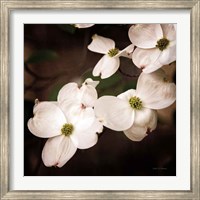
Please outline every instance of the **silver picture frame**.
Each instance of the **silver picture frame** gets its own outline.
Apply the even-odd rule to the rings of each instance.
[[[1,88],[1,95],[0,93],[1,103],[0,107],[1,111],[1,117],[0,152],[0,167],[1,165],[0,176],[1,188],[0,195],[1,199],[125,199],[189,199],[200,199],[200,135],[200,39],[200,0],[176,0],[143,1],[139,0],[97,1],[84,0],[80,1],[64,0],[56,0],[52,1],[44,0],[37,1],[21,0],[0,0],[1,18],[0,26],[1,36],[0,40],[1,48],[0,52],[1,70],[0,76]],[[9,56],[9,49],[11,46],[9,39],[9,17],[12,10],[23,9],[70,9],[118,9],[161,9],[164,11],[167,9],[186,9],[190,10],[191,26],[191,38],[190,42],[191,48],[191,105],[191,171],[191,189],[187,191],[140,191],[142,190],[134,191],[75,191],[11,191],[9,187],[9,154],[10,156],[9,147],[10,128],[9,115],[9,79],[10,69],[9,65],[10,61]]]

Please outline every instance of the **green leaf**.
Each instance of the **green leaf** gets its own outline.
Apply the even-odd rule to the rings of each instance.
[[[120,84],[121,80],[122,82],[121,76],[117,73],[115,73],[115,74],[108,78],[104,79],[103,78],[98,86],[100,90],[101,89],[109,88],[115,85]]]
[[[58,24],[57,26],[62,30],[71,34],[74,34],[76,30],[76,27],[72,25],[66,24]]]
[[[29,64],[42,63],[40,62],[49,61],[55,60],[59,57],[58,55],[55,51],[49,50],[41,50],[37,51],[30,56],[27,60],[26,63]]]
[[[51,101],[57,101],[57,98],[59,91],[63,86],[63,84],[56,84],[51,90],[48,96],[48,100]]]
[[[124,91],[126,91],[130,89],[136,89],[137,81],[135,80],[130,80],[129,82],[128,80],[124,86]]]

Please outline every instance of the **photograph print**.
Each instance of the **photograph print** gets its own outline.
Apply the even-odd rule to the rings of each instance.
[[[176,176],[176,24],[81,24],[24,24],[24,176]]]

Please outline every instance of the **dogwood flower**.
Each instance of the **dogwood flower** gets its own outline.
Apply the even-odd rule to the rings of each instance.
[[[103,129],[103,125],[99,122],[95,116],[94,110],[92,107],[94,104],[94,102],[97,98],[97,93],[95,88],[99,81],[94,81],[91,79],[86,79],[80,88],[78,86],[76,83],[71,83],[67,84],[59,91],[58,98],[58,102],[37,102],[33,109],[34,117],[28,120],[28,128],[35,136],[43,138],[49,138],[46,143],[43,149],[42,154],[42,160],[46,166],[55,166],[62,167],[75,153],[77,149],[85,149],[89,148],[93,146],[97,143],[98,137],[96,133],[101,133]]]
[[[44,163],[47,167],[53,166],[62,167],[75,153],[77,149],[85,149],[89,148],[93,146],[97,143],[98,138],[97,133],[102,131],[102,125],[95,119],[93,108],[86,108],[78,107],[77,104],[69,103],[69,101],[67,106],[66,102],[62,103],[54,102],[41,102],[35,106],[33,111],[34,117],[28,120],[28,127],[31,132],[36,136],[43,138],[49,138],[46,143],[43,149],[42,154],[42,159]]]
[[[150,73],[158,69],[164,65],[166,65],[176,60],[176,33],[175,26],[172,24],[137,24],[139,25],[134,25],[130,27],[129,32],[129,37],[132,43],[137,47],[134,51],[132,55],[132,58],[133,62],[137,67],[142,69],[144,73]]]
[[[90,78],[88,78],[88,80],[87,78],[79,89],[79,87],[77,83],[72,82],[67,84],[62,87],[58,94],[58,96],[57,98],[59,102],[68,101],[72,101],[72,99],[75,103],[82,104],[83,107],[92,107],[94,106],[94,102],[96,101],[98,96],[97,92],[95,88],[99,83],[99,81],[94,81]]]
[[[74,26],[77,28],[88,28],[96,24],[87,24],[81,23],[83,24],[75,24]]]
[[[135,45],[130,45],[124,49],[120,51],[119,49],[115,47],[115,42],[111,39],[100,36],[96,34],[92,37],[92,42],[88,45],[88,49],[91,51],[98,53],[105,54],[99,61],[96,65],[93,70],[93,76],[101,76],[102,79],[104,79],[109,77],[113,75],[118,69],[120,65],[120,61],[119,57],[122,56],[129,58],[131,58],[131,54],[133,50],[134,46]]]
[[[176,88],[174,83],[169,83],[163,70],[160,69],[150,74],[141,73],[139,77],[136,89],[137,90],[131,89],[121,94],[116,97],[112,96],[104,96],[98,99],[95,104],[94,109],[95,113],[98,118],[102,122],[104,126],[116,131],[124,131],[125,135],[132,140],[139,141],[145,137],[149,131],[155,130],[157,123],[157,117],[156,110],[166,108],[174,102],[176,98]]]

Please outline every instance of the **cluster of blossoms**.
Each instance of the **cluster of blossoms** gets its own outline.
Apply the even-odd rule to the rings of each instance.
[[[56,102],[39,102],[35,105],[33,111],[34,117],[28,120],[28,127],[31,132],[36,136],[43,138],[49,138],[46,143],[43,149],[42,153],[42,157],[43,161],[46,166],[53,166],[62,167],[75,153],[77,149],[85,149],[89,148],[93,146],[97,143],[98,137],[97,133],[101,133],[103,129],[102,125],[95,116],[94,109],[93,109],[95,101],[97,100],[97,92],[95,88],[98,82],[91,79],[86,79],[86,80],[79,89],[78,85],[75,83],[69,83],[64,86],[59,92]]]
[[[36,136],[48,139],[42,151],[42,158],[45,165],[62,167],[75,153],[77,149],[86,149],[95,145],[98,140],[98,134],[103,131],[103,126],[116,131],[123,131],[128,138],[133,141],[140,141],[151,132],[156,129],[157,123],[157,110],[165,108],[175,102],[176,96],[176,87],[174,83],[170,83],[167,78],[165,73],[161,67],[170,63],[176,60],[176,33],[175,26],[171,24],[141,24],[131,26],[128,33],[130,40],[133,43],[122,50],[115,47],[115,43],[112,39],[103,37],[96,34],[92,37],[92,42],[88,45],[88,49],[94,52],[103,54],[103,56],[96,65],[93,70],[93,76],[99,76],[103,79],[107,78],[114,74],[118,69],[120,65],[120,55],[132,60],[135,65],[142,70],[137,82],[136,89],[130,89],[117,96],[103,96],[99,98],[96,89],[99,82],[95,81],[90,78],[85,80],[81,87],[74,83],[68,83],[58,92],[57,102],[38,102],[33,108],[34,117],[28,121],[28,128]],[[92,26],[94,24],[82,25],[77,24],[76,27],[85,28]]]
[[[176,30],[173,24],[140,24],[131,26],[128,33],[130,41],[133,43],[121,51],[115,47],[115,42],[108,38],[103,37],[96,35],[93,36],[93,40],[88,47],[88,49],[94,52],[105,54],[101,60],[97,63],[93,71],[93,76],[101,76],[102,79],[107,78],[114,74],[118,69],[120,65],[119,57],[121,56],[129,58],[132,58],[133,63],[145,73],[150,73],[160,68],[164,65],[167,65],[176,60]]]
[[[160,69],[150,74],[143,73],[139,76],[136,90],[131,89],[117,96],[103,96],[98,99],[95,104],[94,108],[96,116],[100,119],[104,126],[117,131],[124,131],[125,135],[130,139],[134,141],[141,141],[147,134],[155,129],[157,125],[157,115],[156,110],[166,108],[174,102],[176,98],[176,87],[174,83],[169,83],[163,70]]]

